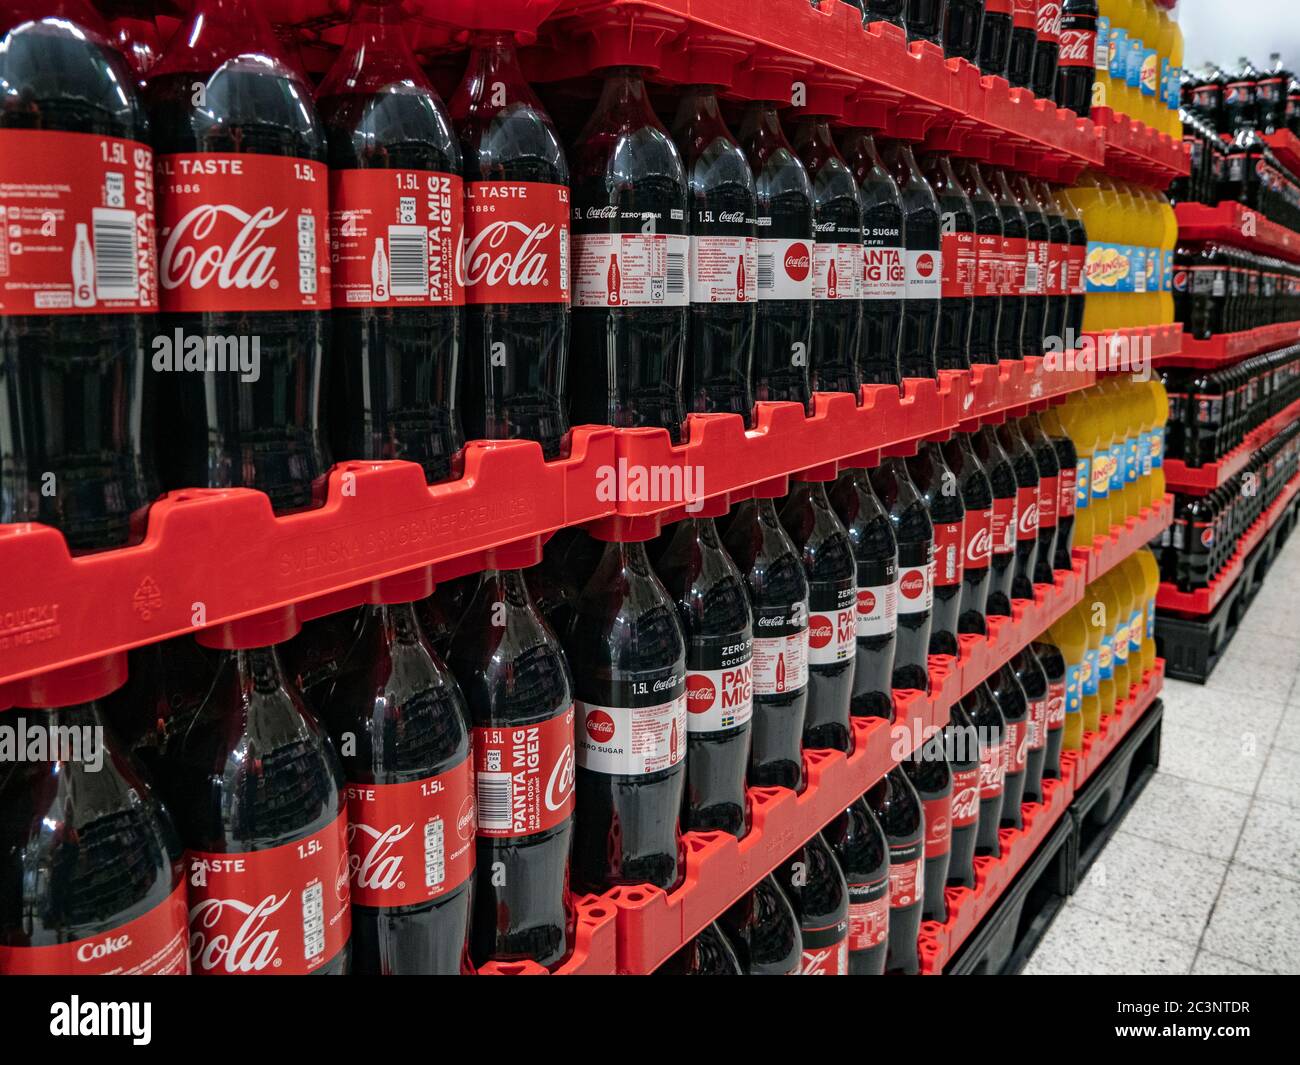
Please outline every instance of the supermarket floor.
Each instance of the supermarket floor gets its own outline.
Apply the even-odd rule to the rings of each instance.
[[[1167,682],[1160,767],[1030,959],[1026,974],[1219,974],[1300,973],[1300,538],[1298,534],[1287,544],[1206,687],[1175,681]]]

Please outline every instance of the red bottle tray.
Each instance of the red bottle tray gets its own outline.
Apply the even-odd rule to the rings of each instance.
[[[615,909],[600,897],[588,895],[575,900],[575,920],[574,947],[569,957],[553,970],[549,970],[534,961],[490,962],[477,969],[478,975],[492,976],[529,975],[607,975],[616,972],[617,945]]]
[[[1097,369],[1101,372],[1130,372],[1134,360],[1149,356],[1152,364],[1175,355],[1181,350],[1184,342],[1182,323],[1170,324],[1129,328],[1086,334],[1093,342]]]
[[[1235,202],[1224,202],[1213,206],[1191,203],[1176,204],[1180,241],[1194,241],[1217,240],[1246,249],[1300,262],[1300,235]]]
[[[1045,357],[1031,357],[1023,360],[1003,361],[996,364],[975,364],[968,376],[961,406],[960,427],[964,432],[982,425],[1017,417],[1029,411],[1042,409],[1072,392],[1089,387],[1096,381],[1094,368],[1077,368],[1072,352],[1059,362]]]
[[[1099,732],[1084,732],[1080,751],[1076,752],[1074,788],[1079,791],[1113,751],[1151,705],[1163,687],[1165,664],[1163,659],[1157,658],[1153,667],[1145,673],[1139,682],[1131,686],[1127,697],[1118,701],[1114,712],[1101,718]]]
[[[1287,483],[1278,498],[1244,533],[1228,563],[1218,572],[1208,586],[1189,592],[1180,591],[1174,583],[1165,582],[1160,583],[1156,604],[1159,609],[1186,615],[1201,616],[1211,613],[1225,597],[1242,573],[1246,559],[1280,517],[1300,489],[1300,474]]]
[[[1197,467],[1188,467],[1181,460],[1166,458],[1164,464],[1166,484],[1171,491],[1192,495],[1205,495],[1224,484],[1247,465],[1253,452],[1271,439],[1293,421],[1300,417],[1300,400],[1297,400],[1249,433],[1241,443],[1217,461]]]
[[[1158,504],[1141,508],[1138,515],[1127,517],[1123,526],[1111,525],[1108,535],[1095,537],[1092,546],[1087,548],[1075,547],[1072,552],[1076,562],[1082,561],[1087,566],[1085,584],[1093,582],[1116,565],[1154,539],[1173,521],[1174,501],[1172,495],[1166,494]]]
[[[1109,108],[1093,106],[1089,116],[1104,137],[1106,148],[1106,172],[1115,176],[1163,189],[1174,179],[1190,173],[1190,153],[1180,138],[1176,140],[1168,135]]]
[[[1181,351],[1159,357],[1160,366],[1214,369],[1234,363],[1250,356],[1275,350],[1300,341],[1300,321],[1263,326],[1235,333],[1216,335],[1202,341],[1184,334]]]
[[[1272,149],[1277,156],[1280,162],[1294,173],[1300,173],[1300,139],[1293,132],[1288,129],[1269,134],[1264,134],[1263,139]]]

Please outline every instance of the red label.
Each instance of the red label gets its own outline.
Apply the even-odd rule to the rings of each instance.
[[[139,917],[105,933],[56,945],[33,947],[0,946],[0,975],[190,975],[186,913],[186,889],[183,879],[164,901]]]
[[[1085,277],[1086,247],[1070,245],[1067,257],[1067,279],[1066,286],[1068,295],[1085,295]]]
[[[1004,238],[1002,242],[1002,252],[1004,264],[1002,292],[1002,296],[1020,296],[1024,294],[1028,264],[1028,241],[1022,238]]]
[[[1036,28],[1038,0],[1013,0],[1013,24],[1017,27],[1026,27],[1032,29]]]
[[[468,304],[567,303],[569,299],[568,228],[569,191],[566,186],[539,182],[487,182],[472,182],[465,187],[465,237],[459,274],[463,281]]]
[[[1062,14],[1062,6],[1059,0],[1038,0],[1036,16],[1036,33],[1039,40],[1055,43],[1059,40],[1061,32]]]
[[[1029,717],[1027,725],[1027,749],[1033,751],[1041,750],[1046,745],[1048,710],[1048,694],[1043,697],[1029,701]]]
[[[953,797],[950,793],[936,799],[928,799],[923,801],[926,836],[925,841],[925,855],[926,859],[940,857],[949,851],[951,842]]]
[[[1055,242],[1048,243],[1048,251],[1046,285],[1046,291],[1049,296],[1061,297],[1067,295],[1067,285],[1069,245]]]
[[[885,943],[888,937],[889,907],[890,898],[888,890],[882,890],[877,897],[869,901],[858,903],[850,902],[849,911],[849,928],[848,947],[851,952],[859,952],[875,948]],[[855,886],[851,884],[850,892],[852,898]]]
[[[187,851],[185,857],[189,889],[190,955],[195,975],[309,974],[334,958],[347,943],[351,929],[347,835],[348,814],[345,808],[333,823],[310,837],[266,850],[225,853]]]
[[[944,233],[942,240],[942,283],[941,294],[943,298],[968,298],[974,296],[977,270],[977,257],[974,233],[969,232]]]
[[[979,234],[975,236],[976,274],[974,293],[975,297],[998,297],[1001,292],[1002,252],[1002,238],[995,234]]]
[[[0,202],[6,229],[0,244],[0,315],[145,313],[158,310],[153,157],[151,148],[137,141],[79,133],[0,129]]]
[[[545,832],[571,817],[574,804],[574,711],[572,705],[547,721],[511,727],[480,727],[473,730],[474,764],[478,835],[495,838],[514,838]]]
[[[1066,686],[1065,681],[1050,683],[1047,701],[1047,731],[1054,731],[1063,727],[1066,714]]]
[[[1016,507],[1017,514],[1016,535],[1016,540],[1024,540],[1036,538],[1038,533],[1039,519],[1039,495],[1037,487],[1018,487]]]
[[[1071,517],[1075,514],[1076,504],[1077,472],[1076,467],[1061,468],[1058,481],[1058,519]]]
[[[1028,719],[1016,722],[1007,722],[1004,737],[1004,751],[1005,773],[1012,774],[1023,772],[1026,765],[1028,746]]]
[[[951,803],[951,820],[953,829],[968,827],[977,821],[979,812],[980,788],[980,771],[978,765],[964,770],[954,770]]]
[[[1039,528],[1054,528],[1058,521],[1057,508],[1059,497],[1059,475],[1057,476],[1040,478],[1038,494],[1038,522]]]
[[[995,745],[983,744],[980,751],[979,786],[981,800],[991,800],[1002,794],[1007,766],[1005,742]]]
[[[835,976],[848,974],[848,922],[840,922],[824,929],[802,929],[803,948],[799,975],[810,976]]]
[[[264,155],[214,152],[168,154],[158,159],[159,290],[163,312],[257,312],[322,310],[330,308],[328,237],[328,170],[323,164],[299,158]]]
[[[400,784],[347,784],[349,865],[353,900],[356,904],[377,907],[394,907],[423,903],[457,889],[473,874],[476,821],[472,762],[468,758],[448,771],[422,780]]]
[[[993,504],[993,512],[991,529],[993,554],[1005,554],[1014,552],[1016,536],[1016,520],[1017,510],[1016,497],[995,497]]]
[[[949,523],[937,522],[934,525],[934,548],[933,563],[934,583],[936,587],[950,586],[960,583],[963,577],[964,537],[964,522]]]
[[[983,569],[989,565],[993,544],[993,521],[994,511],[991,507],[981,511],[967,510],[963,524],[965,540],[964,569]]]
[[[335,307],[411,306],[416,307],[458,306],[464,304],[464,291],[456,272],[456,260],[463,232],[463,180],[457,175],[424,170],[352,169],[330,172],[330,231],[332,302]]]
[[[922,872],[922,860],[920,857],[910,860],[898,862],[891,861],[889,873],[890,887],[890,909],[908,908],[921,902],[923,885]]]
[[[1026,270],[1024,288],[1024,295],[1046,295],[1047,288],[1050,252],[1050,242],[1026,240]]]
[[[985,0],[985,12],[999,14],[1011,14],[1013,9],[1013,0]]]
[[[1095,19],[1089,19],[1086,26],[1082,28],[1063,26],[1060,38],[1058,68],[1093,67],[1096,59],[1097,36],[1095,26]],[[1079,16],[1075,16],[1076,21],[1082,21]]]

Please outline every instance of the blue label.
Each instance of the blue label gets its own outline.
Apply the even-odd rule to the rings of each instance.
[[[1077,459],[1076,470],[1076,510],[1083,510],[1089,506],[1091,497],[1090,480],[1091,462],[1087,456],[1082,456]]]
[[[1156,602],[1154,598],[1147,599],[1145,615],[1146,615],[1146,638],[1153,641],[1155,634],[1155,622]]]
[[[1085,654],[1082,672],[1082,695],[1086,697],[1098,695],[1099,690],[1100,670],[1100,656],[1098,650],[1090,648]]]
[[[1164,448],[1165,428],[1162,426],[1153,431],[1152,435],[1151,456],[1151,464],[1154,469],[1162,468]]]
[[[1133,292],[1135,269],[1134,246],[1107,242],[1088,241],[1084,270],[1087,293],[1107,294]]]
[[[1098,656],[1098,667],[1100,680],[1112,680],[1115,654],[1113,632],[1105,635],[1101,638],[1101,646]]]
[[[1151,474],[1153,468],[1152,453],[1154,432],[1150,432],[1143,430],[1140,435],[1138,441],[1140,474],[1144,478]]]
[[[1143,621],[1143,611],[1140,607],[1132,612],[1129,626],[1130,654],[1136,654],[1140,652],[1142,647],[1144,630]]]
[[[1122,489],[1126,479],[1125,460],[1125,448],[1123,442],[1112,444],[1109,450],[1109,469],[1110,475],[1108,488],[1110,492],[1117,492]]]
[[[1169,97],[1169,79],[1171,67],[1169,59],[1163,56],[1160,60],[1160,77],[1158,91],[1158,95],[1159,101],[1162,106],[1167,106]]]
[[[1081,712],[1082,688],[1082,679],[1084,668],[1082,664],[1067,665],[1066,672],[1066,714],[1072,714]]]
[[[1112,78],[1121,81],[1127,81],[1129,57],[1129,49],[1127,31],[1124,27],[1115,26],[1110,29],[1108,54],[1109,72]]]
[[[1141,76],[1142,60],[1144,52],[1143,43],[1140,38],[1129,36],[1127,40],[1126,81],[1131,88],[1140,89],[1141,85]]]
[[[1161,291],[1173,293],[1173,281],[1175,253],[1171,250],[1165,250],[1162,254],[1162,282]]]
[[[1158,95],[1160,88],[1158,80],[1159,74],[1159,62],[1156,49],[1143,45],[1140,51],[1141,57],[1140,80],[1142,95],[1153,99]]]
[[[1127,484],[1136,483],[1141,473],[1141,462],[1142,446],[1139,436],[1129,436],[1125,442],[1125,468],[1124,479]]]
[[[1182,67],[1170,65],[1167,94],[1167,102],[1169,109],[1176,112],[1180,109],[1181,83]]]
[[[1094,53],[1094,64],[1096,70],[1109,72],[1112,64],[1111,54],[1111,37],[1112,33],[1110,19],[1106,16],[1100,16],[1097,20],[1097,32],[1096,45]]]

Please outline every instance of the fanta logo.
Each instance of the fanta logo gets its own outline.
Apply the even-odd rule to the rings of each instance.
[[[809,622],[809,641],[810,647],[819,649],[828,645],[833,637],[833,625],[830,619],[822,615],[812,615]]]
[[[807,245],[802,243],[796,243],[789,246],[784,257],[784,268],[788,276],[795,281],[802,281],[807,278],[811,269],[811,256]]]
[[[688,713],[705,714],[713,705],[716,698],[716,687],[710,678],[701,674],[689,674],[686,680],[686,702]]]
[[[605,711],[597,709],[589,712],[584,723],[587,732],[593,741],[600,743],[606,743],[611,742],[615,734],[615,724],[612,717]]]
[[[900,579],[899,587],[901,593],[908,599],[917,599],[923,594],[926,582],[924,574],[918,570],[906,572]]]

